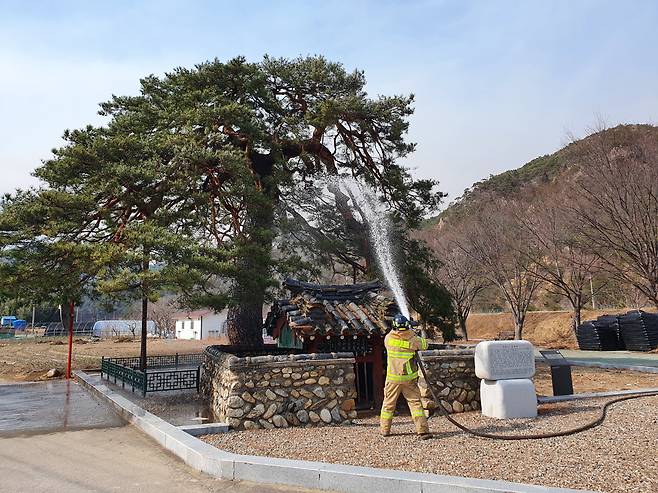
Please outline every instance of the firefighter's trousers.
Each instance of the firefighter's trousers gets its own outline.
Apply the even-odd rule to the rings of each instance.
[[[384,398],[380,416],[380,424],[382,435],[389,435],[398,397],[402,394],[407,401],[418,434],[424,434],[429,433],[429,429],[425,413],[422,406],[420,390],[417,379],[405,382],[394,382],[387,379],[384,388]]]

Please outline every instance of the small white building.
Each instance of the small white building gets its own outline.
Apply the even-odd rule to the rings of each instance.
[[[180,312],[174,316],[175,322],[175,335],[177,339],[194,339],[198,340],[213,339],[217,339],[226,335],[226,323],[228,311],[223,309],[220,313],[212,310],[197,310],[188,312]]]

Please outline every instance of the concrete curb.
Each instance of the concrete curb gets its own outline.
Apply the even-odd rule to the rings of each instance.
[[[618,391],[613,391],[590,393],[586,393],[558,396],[546,396],[538,397],[538,401],[540,404],[560,402],[584,399],[611,397],[618,397],[634,395],[648,395],[658,393],[658,388],[644,388],[642,389],[638,389]]]
[[[193,468],[219,478],[231,480],[242,480],[348,493],[392,492],[399,493],[576,493],[584,490],[554,488],[510,482],[467,478],[325,463],[233,454],[221,450],[198,439],[175,426],[146,411],[104,385],[96,385],[85,372],[77,371],[76,376],[81,385],[107,402],[126,420],[150,436]]]
[[[177,456],[194,469],[205,472],[211,475],[227,479],[233,479],[233,454],[223,451],[196,438],[175,426],[150,413],[104,385],[98,385],[92,382],[89,375],[81,371],[74,372],[79,383],[93,394],[109,404],[121,417],[144,432],[165,448]]]
[[[193,436],[207,435],[225,433],[229,432],[229,425],[225,423],[205,423],[207,424],[189,425],[185,425],[177,426],[177,428]]]
[[[594,367],[606,369],[618,369],[635,371],[649,373],[658,373],[658,367],[637,365],[631,365],[617,364],[596,362],[573,359],[567,359],[568,362],[573,366]]]
[[[606,363],[588,360],[582,360],[575,358],[565,358],[569,365],[576,367],[592,367],[606,369],[615,369],[635,371],[649,373],[658,373],[658,366],[633,365],[612,363]],[[550,366],[550,364],[544,357],[535,355],[535,359],[536,365]]]

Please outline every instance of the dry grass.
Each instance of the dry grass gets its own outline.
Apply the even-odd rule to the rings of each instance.
[[[527,313],[523,331],[523,338],[537,346],[560,349],[578,349],[577,342],[571,328],[572,313],[565,311],[538,311]],[[470,339],[493,339],[502,331],[513,331],[513,321],[510,313],[472,313],[467,320],[467,328]],[[583,310],[582,315],[582,320],[592,320],[601,315],[615,313],[625,313],[625,309],[617,310]]]
[[[3,340],[0,344],[0,380],[15,381],[35,380],[41,378],[45,372],[52,368],[63,370],[66,365],[68,347],[66,338],[49,338]],[[116,339],[97,340],[76,338],[73,347],[73,369],[79,369],[100,367],[101,356],[117,357],[122,356],[138,356],[140,349],[140,341],[131,339],[120,341]],[[198,353],[202,351],[205,346],[219,342],[208,340],[200,341],[167,339],[169,340],[149,339],[147,343],[148,354]]]
[[[557,487],[579,488],[616,493],[628,492],[643,493],[658,491],[658,396],[614,403],[603,426],[576,435],[542,440],[502,441],[483,439],[461,433],[442,418],[430,418],[430,427],[435,436],[434,440],[420,443],[414,434],[409,417],[399,417],[394,421],[393,436],[387,439],[379,436],[377,418],[359,419],[353,426],[262,430],[207,436],[203,439],[222,449],[237,453],[317,461],[521,482]],[[585,423],[597,416],[604,400],[588,400],[542,406],[540,416],[535,420],[529,419],[502,421],[486,418],[476,413],[461,414],[457,418],[467,426],[496,433],[518,433],[527,434],[568,429]]]

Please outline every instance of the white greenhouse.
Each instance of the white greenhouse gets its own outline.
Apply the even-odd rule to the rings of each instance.
[[[141,332],[141,320],[102,320],[95,322],[93,328],[93,336],[98,337],[110,337],[126,335],[133,336],[139,336]],[[149,320],[147,323],[147,333],[152,336],[156,334],[156,325],[154,321]]]

